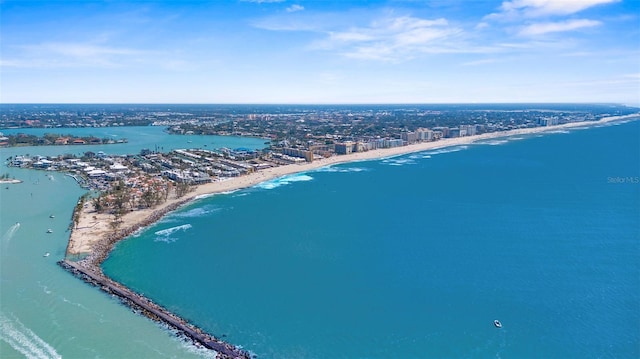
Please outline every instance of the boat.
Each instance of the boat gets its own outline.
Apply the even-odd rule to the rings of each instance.
[[[498,328],[502,328],[502,325],[500,321],[496,319],[495,321],[494,319],[494,326]]]
[[[43,257],[47,257],[51,255],[49,254],[51,253],[47,252],[43,255]]]
[[[48,217],[50,218],[54,218],[56,217],[52,214]]]
[[[46,233],[52,233],[52,229],[47,229]]]

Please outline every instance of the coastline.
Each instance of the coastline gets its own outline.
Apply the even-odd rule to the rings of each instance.
[[[307,172],[320,168],[343,163],[371,160],[449,147],[471,144],[480,141],[513,136],[549,132],[578,127],[591,126],[621,120],[640,120],[640,114],[630,115],[604,118],[598,121],[590,121],[574,122],[560,125],[510,130],[456,138],[449,138],[431,142],[423,142],[399,147],[387,148],[330,157],[303,164],[292,164],[265,169],[250,174],[221,181],[217,181],[196,186],[195,190],[180,198],[170,198],[165,202],[154,208],[138,210],[127,213],[121,219],[123,224],[115,231],[108,225],[112,217],[108,214],[97,214],[87,203],[80,213],[78,225],[72,229],[66,253],[67,258],[81,258],[82,264],[101,272],[100,265],[117,242],[128,237],[137,231],[154,223],[170,212],[201,197],[244,189],[277,178],[297,173]]]
[[[337,164],[386,158],[411,153],[471,144],[479,141],[548,132],[556,132],[571,128],[597,126],[604,123],[625,120],[640,120],[640,114],[605,118],[598,121],[577,122],[554,126],[520,129],[414,144],[405,146],[354,153],[349,155],[335,156],[308,163],[286,165],[259,171],[251,174],[226,180],[209,183],[197,186],[195,190],[180,198],[173,197],[156,208],[132,211],[123,216],[121,228],[115,230],[109,226],[112,215],[95,213],[88,203],[80,210],[78,225],[71,231],[65,259],[57,263],[65,270],[108,293],[117,297],[126,305],[153,320],[164,323],[174,328],[183,335],[205,347],[214,350],[219,358],[248,358],[254,355],[208,334],[176,315],[123,285],[109,278],[102,272],[101,265],[118,242],[129,237],[137,231],[158,221],[168,213],[182,206],[205,196],[233,191],[254,186],[260,183],[292,174],[306,172]]]

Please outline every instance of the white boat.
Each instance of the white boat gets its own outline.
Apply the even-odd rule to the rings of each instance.
[[[494,326],[498,328],[502,328],[502,325],[500,321],[496,319],[495,321],[494,319]]]
[[[43,257],[47,257],[51,255],[49,254],[51,253],[47,252],[43,255]]]
[[[54,218],[56,217],[52,214],[48,217],[50,218]]]
[[[47,229],[46,233],[52,233],[52,229]]]

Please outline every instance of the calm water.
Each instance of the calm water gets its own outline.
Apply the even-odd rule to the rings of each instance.
[[[53,133],[61,135],[71,134],[77,136],[94,136],[100,138],[107,138],[115,140],[127,139],[128,143],[93,146],[79,145],[29,147],[29,152],[22,149],[1,149],[2,153],[9,151],[19,154],[26,154],[54,155],[65,153],[80,155],[87,151],[97,152],[102,151],[108,154],[138,154],[142,148],[167,152],[175,149],[194,148],[211,149],[225,147],[234,149],[239,148],[259,149],[265,147],[265,142],[270,140],[258,138],[248,138],[228,136],[210,136],[192,135],[188,136],[176,135],[170,135],[165,132],[165,127],[157,126],[141,126],[139,127],[111,127],[89,128],[44,128],[22,129],[2,129],[0,132],[6,135],[11,134],[23,133],[37,136],[41,136],[47,133]]]
[[[271,181],[247,190],[205,198],[172,214],[131,239],[121,243],[104,264],[105,272],[208,330],[267,358],[360,358],[489,357],[582,358],[589,357],[638,358],[640,352],[640,121],[631,123],[471,145],[380,160],[341,165]],[[86,290],[115,312],[118,308],[90,287]],[[492,327],[494,318],[502,321],[503,329]],[[145,326],[146,320],[127,319]]]

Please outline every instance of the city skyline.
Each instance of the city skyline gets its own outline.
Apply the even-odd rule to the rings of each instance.
[[[105,1],[77,2],[1,1],[0,103],[405,103],[608,102],[640,106],[640,29],[638,18],[640,3],[633,1],[602,0],[422,1],[318,1],[248,0],[212,2],[194,1],[182,2],[160,1],[138,2]]]

